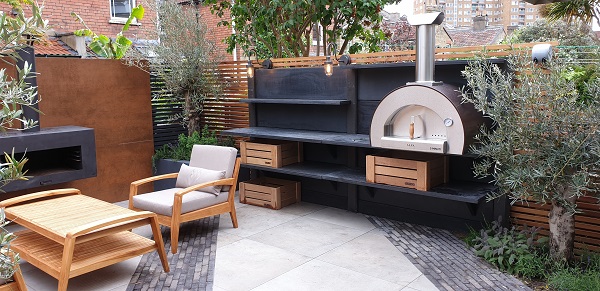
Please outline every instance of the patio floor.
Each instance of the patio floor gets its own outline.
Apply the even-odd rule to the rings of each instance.
[[[492,290],[529,289],[517,280],[491,269],[467,251],[461,243],[444,230],[441,236],[431,236],[438,230],[419,226],[415,228],[408,224],[404,224],[328,207],[307,203],[294,204],[278,211],[237,203],[239,229],[233,229],[228,215],[223,215],[214,223],[204,223],[218,227],[218,239],[216,245],[216,255],[209,248],[195,250],[214,260],[214,272],[209,262],[203,262],[203,274],[191,274],[195,281],[201,275],[206,277],[206,288],[184,288],[183,284],[157,285],[158,279],[166,279],[164,274],[133,286],[132,277],[140,265],[151,258],[139,257],[71,279],[69,283],[69,290],[189,290],[204,289],[219,291],[250,290],[390,290],[416,291],[443,290],[472,290],[481,289]],[[38,291],[55,290],[58,285],[56,280],[24,261],[21,266],[29,290]],[[182,271],[184,261],[171,261],[171,272],[178,276]],[[451,251],[452,257],[438,259],[439,252]],[[152,235],[149,229],[141,228],[135,231],[146,236]],[[459,267],[477,268],[469,275]],[[416,238],[414,242],[406,240],[403,232]],[[408,225],[411,233],[400,229]],[[471,259],[458,258],[456,252]],[[201,239],[210,246],[210,240]],[[457,245],[448,248],[449,243]],[[454,267],[456,259],[461,260]],[[430,237],[437,241],[428,241]]]

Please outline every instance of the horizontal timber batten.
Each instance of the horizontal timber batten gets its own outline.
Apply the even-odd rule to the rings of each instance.
[[[575,214],[575,251],[579,254],[587,252],[600,252],[600,205],[598,202],[598,198],[589,196],[582,196],[577,200],[578,208],[582,213]],[[549,228],[548,221],[550,205],[542,205],[533,201],[527,201],[525,202],[517,202],[511,208],[511,220],[514,224],[519,226],[536,227],[540,228],[540,235],[549,235]]]

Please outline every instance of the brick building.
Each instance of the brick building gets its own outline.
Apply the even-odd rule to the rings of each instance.
[[[121,30],[133,7],[140,4],[144,4],[144,2],[139,0],[89,0],[83,1],[45,0],[42,14],[45,19],[47,19],[52,30],[49,34],[59,37],[67,36],[77,29],[84,27],[70,15],[73,12],[78,13],[90,29],[96,33],[112,37],[116,36]],[[156,39],[152,28],[156,15],[149,5],[144,5],[145,10],[145,15],[143,20],[130,26],[130,29],[124,33],[129,38],[135,40],[149,40]],[[221,41],[232,33],[228,28],[216,25],[221,19],[211,14],[209,7],[201,7],[199,13],[204,20],[211,31],[210,35],[218,46],[225,52],[227,46]],[[6,5],[0,5],[0,9],[10,14],[11,8]],[[189,0],[181,4],[184,5],[189,4]],[[71,41],[64,41],[70,45]],[[229,17],[228,14],[223,17]]]

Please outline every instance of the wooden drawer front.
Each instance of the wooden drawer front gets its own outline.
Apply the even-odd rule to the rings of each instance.
[[[301,144],[297,142],[271,141],[250,142],[242,141],[240,145],[242,159],[242,163],[259,165],[277,168],[302,161]]]
[[[374,156],[370,155],[366,157],[366,176],[367,182],[385,184],[416,189],[422,191],[427,191],[433,187],[448,181],[447,161],[447,157],[437,155],[427,156],[419,154],[419,160],[413,160],[382,156]]]
[[[253,205],[275,209],[280,209],[286,206],[300,201],[300,182],[264,177],[259,178],[240,183],[240,202]]]

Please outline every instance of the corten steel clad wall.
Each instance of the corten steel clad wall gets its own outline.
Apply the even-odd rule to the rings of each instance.
[[[95,132],[97,164],[97,177],[23,191],[2,194],[2,199],[43,190],[73,187],[82,190],[83,194],[111,202],[127,200],[131,181],[152,176],[151,157],[154,151],[153,142],[151,103],[149,74],[138,68],[126,66],[119,61],[113,60],[62,58],[36,58],[38,90],[41,97],[40,109],[43,113],[40,117],[41,128],[71,125],[93,128]]]

